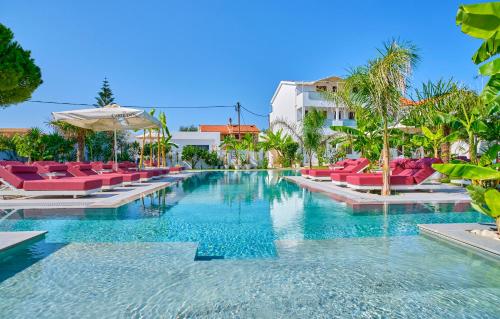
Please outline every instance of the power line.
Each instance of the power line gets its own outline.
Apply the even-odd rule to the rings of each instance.
[[[267,119],[268,115],[259,114],[252,111],[248,109],[243,106],[241,106],[241,108],[252,114],[256,116],[262,117],[266,117]]]
[[[179,106],[170,106],[164,107],[158,106],[156,107],[150,106],[128,105],[121,105],[125,107],[138,108],[150,109],[148,108],[163,109],[198,109],[221,108],[232,108],[235,106],[221,105],[199,106],[187,106],[183,107]],[[84,106],[99,107],[99,105],[95,104],[82,103],[68,102],[50,101],[34,100],[30,100],[26,102],[34,103],[53,104],[61,105]]]

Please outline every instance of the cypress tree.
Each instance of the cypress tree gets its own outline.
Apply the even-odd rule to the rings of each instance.
[[[15,41],[13,41],[13,32],[8,28],[0,23],[0,108],[23,102],[29,99],[37,87],[43,82],[41,76],[41,70],[30,56],[30,51],[24,49]]]

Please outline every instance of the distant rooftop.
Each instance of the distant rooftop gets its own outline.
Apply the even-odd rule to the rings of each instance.
[[[241,125],[239,130],[238,125],[224,124],[226,125],[199,125],[199,131],[202,132],[218,132],[222,134],[237,134],[240,129],[242,134],[248,133],[257,134],[261,131],[254,125]]]
[[[0,135],[4,136],[11,137],[17,134],[20,135],[26,134],[31,129],[27,128],[0,128]]]

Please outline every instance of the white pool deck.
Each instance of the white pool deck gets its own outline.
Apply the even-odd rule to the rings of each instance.
[[[335,199],[350,204],[395,204],[424,203],[466,203],[470,202],[470,197],[465,189],[462,187],[450,185],[437,185],[430,191],[406,191],[390,196],[383,196],[376,194],[363,192],[339,186],[327,181],[315,181],[299,176],[286,176],[285,179],[307,189],[325,193]]]
[[[421,233],[433,236],[450,242],[476,250],[480,252],[500,258],[500,240],[490,238],[470,233],[470,230],[480,229],[478,230],[491,229],[495,225],[487,225],[475,223],[455,223],[451,224],[418,224]]]
[[[36,208],[41,209],[48,208],[95,208],[99,207],[106,208],[113,208],[117,207],[171,185],[192,176],[194,172],[183,172],[185,173],[171,174],[164,178],[150,181],[145,183],[137,183],[130,186],[116,188],[110,191],[99,192],[86,197],[82,197],[75,199],[67,197],[59,198],[38,197],[38,198],[0,199],[0,209],[13,209]]]
[[[25,242],[44,236],[48,231],[17,231],[15,232],[0,232],[0,252],[14,247]]]

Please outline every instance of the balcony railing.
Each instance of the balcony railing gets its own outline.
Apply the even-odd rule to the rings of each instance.
[[[327,119],[326,123],[325,124],[326,127],[335,126],[341,126],[356,127],[356,122],[357,121],[348,119],[340,120],[335,120]]]

